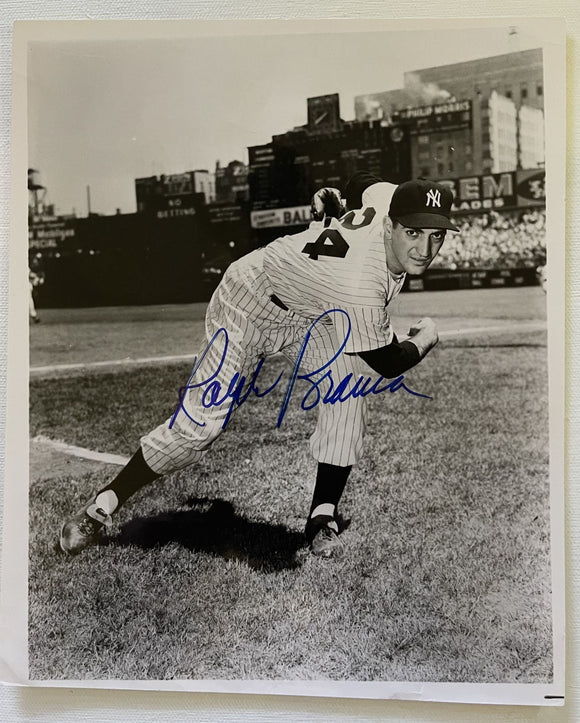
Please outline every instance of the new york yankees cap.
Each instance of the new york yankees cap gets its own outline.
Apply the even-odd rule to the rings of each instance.
[[[459,230],[450,220],[453,193],[446,185],[422,179],[405,182],[399,185],[393,194],[388,215],[408,228],[442,229]]]

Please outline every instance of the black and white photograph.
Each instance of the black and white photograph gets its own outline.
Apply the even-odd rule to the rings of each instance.
[[[558,23],[488,19],[484,22],[245,23],[115,24],[22,24],[17,40],[26,65],[13,101],[21,114],[17,200],[20,226],[9,242],[18,276],[23,395],[20,451],[23,474],[6,500],[26,528],[13,549],[4,549],[4,567],[20,563],[25,580],[23,645],[18,653],[2,651],[4,661],[22,657],[21,683],[47,685],[206,690],[562,706],[564,699],[563,385],[564,171],[560,147],[562,131],[563,29]]]

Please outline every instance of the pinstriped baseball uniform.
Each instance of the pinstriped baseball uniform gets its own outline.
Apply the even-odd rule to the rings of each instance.
[[[195,379],[218,381],[226,389],[236,372],[250,378],[261,358],[281,352],[294,364],[309,328],[311,335],[301,367],[307,373],[318,371],[334,356],[347,336],[349,319],[352,328],[343,352],[329,366],[335,383],[352,373],[355,382],[359,375],[373,376],[372,372],[355,353],[388,345],[394,337],[385,305],[402,289],[404,274],[395,279],[387,270],[383,226],[395,185],[378,182],[364,192],[362,209],[326,223],[312,223],[305,232],[278,239],[265,248],[252,252],[229,267],[209,304],[206,316],[207,341],[218,335],[196,366]],[[188,414],[180,413],[140,439],[145,461],[157,473],[166,474],[198,461],[221,432],[230,406],[204,406],[203,388],[192,388],[182,402]],[[367,412],[365,397],[350,398],[343,402],[318,405],[318,422],[310,441],[311,452],[317,461],[340,466],[353,465],[361,457]],[[342,309],[349,314],[333,313],[311,328],[312,321],[331,309]],[[220,329],[227,329],[227,351],[224,355],[225,337]],[[272,295],[287,309],[272,301]]]

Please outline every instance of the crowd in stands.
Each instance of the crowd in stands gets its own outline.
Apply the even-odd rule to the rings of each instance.
[[[546,250],[545,227],[545,208],[533,208],[525,211],[503,212],[490,211],[484,214],[474,214],[462,217],[456,216],[454,220],[460,229],[459,233],[448,233],[439,255],[433,263],[433,267],[451,269],[537,267],[545,264]]]

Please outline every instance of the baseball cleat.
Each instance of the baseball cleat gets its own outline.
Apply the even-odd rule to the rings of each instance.
[[[344,550],[344,546],[338,535],[338,525],[335,518],[327,515],[319,515],[308,519],[306,526],[305,533],[308,540],[312,554],[323,558],[337,557],[341,556]]]
[[[63,551],[68,554],[73,555],[77,554],[87,547],[98,543],[104,527],[110,527],[112,523],[112,518],[95,504],[93,499],[89,504],[63,524],[60,535],[60,546]]]

